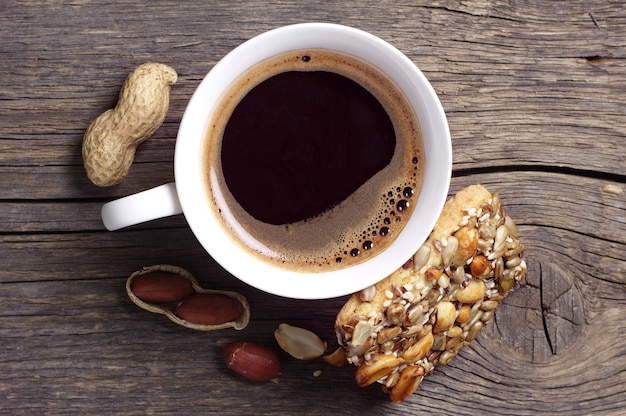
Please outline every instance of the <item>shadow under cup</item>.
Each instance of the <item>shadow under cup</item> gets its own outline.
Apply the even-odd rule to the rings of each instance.
[[[229,272],[241,280],[263,291],[290,298],[317,299],[336,297],[350,294],[376,283],[399,267],[414,254],[430,233],[440,213],[448,193],[451,174],[451,142],[445,114],[433,89],[418,68],[404,55],[391,45],[372,35],[356,29],[332,24],[308,23],[279,28],[260,35],[242,44],[222,59],[205,77],[190,100],[180,125],[175,152],[175,176],[178,199],[188,222],[198,240],[212,257]],[[419,161],[423,172],[421,190],[415,197],[414,211],[391,245],[373,257],[355,265],[323,272],[290,270],[273,264],[247,252],[228,233],[212,208],[212,196],[207,194],[204,178],[203,157],[206,132],[213,114],[220,105],[225,91],[246,70],[267,59],[291,50],[324,49],[355,57],[377,67],[401,89],[417,117],[422,136],[423,160]]]

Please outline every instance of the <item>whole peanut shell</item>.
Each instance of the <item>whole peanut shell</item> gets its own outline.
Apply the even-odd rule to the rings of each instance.
[[[84,134],[82,152],[83,159],[88,178],[96,185],[102,187],[111,186],[119,183],[126,177],[133,161],[137,146],[151,136],[163,123],[169,107],[169,89],[177,80],[177,72],[167,65],[156,63],[146,63],[137,67],[128,75],[120,92],[117,104],[114,109],[109,109],[93,121]]]

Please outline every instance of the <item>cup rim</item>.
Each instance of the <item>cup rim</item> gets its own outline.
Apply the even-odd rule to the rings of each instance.
[[[342,25],[327,23],[301,23],[280,27],[260,34],[239,45],[218,62],[201,81],[189,102],[180,123],[176,145],[174,166],[176,187],[183,212],[192,231],[205,250],[227,271],[242,281],[265,292],[289,298],[306,299],[325,299],[351,294],[378,282],[397,269],[416,252],[431,232],[447,198],[452,173],[452,154],[450,133],[444,110],[432,86],[414,63],[391,44],[365,31]],[[405,89],[410,88],[417,90],[406,94],[413,106],[420,121],[424,143],[425,161],[423,184],[414,213],[390,247],[365,262],[337,270],[325,272],[298,272],[276,267],[247,253],[224,232],[213,214],[202,177],[202,151],[206,129],[213,105],[230,83],[242,72],[257,62],[286,51],[315,47],[320,47],[354,55],[380,66],[378,62],[389,62],[389,68],[381,68]]]

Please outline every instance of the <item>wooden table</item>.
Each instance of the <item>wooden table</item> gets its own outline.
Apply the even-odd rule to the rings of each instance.
[[[0,8],[0,390],[0,414],[233,414],[394,414],[618,415],[626,413],[626,193],[618,193],[626,184],[626,9],[621,1],[385,1],[369,2],[121,1],[117,2],[5,0]],[[282,321],[312,329],[335,349],[334,316],[346,298],[317,301],[286,300],[252,289],[220,269],[200,247],[181,215],[116,232],[105,232],[98,212],[104,202],[173,180],[173,154],[177,128],[189,97],[208,70],[224,55],[245,40],[268,29],[303,21],[331,21],[364,29],[394,44],[419,66],[435,88],[449,117],[455,164],[450,194],[469,184],[480,183],[499,193],[508,213],[517,221],[530,269],[522,286],[506,300],[479,338],[448,365],[437,369],[408,401],[393,405],[377,386],[361,389],[354,384],[354,367],[334,368],[319,360],[301,362],[282,354],[284,374],[279,383],[247,383],[224,366],[219,343],[242,338],[277,349],[272,332]],[[146,61],[164,62],[179,72],[165,124],[139,148],[130,175],[118,186],[100,189],[89,182],[82,167],[81,144],[85,128],[99,114],[115,104],[121,84],[130,70]],[[177,326],[163,317],[138,309],[125,295],[125,279],[140,267],[159,263],[175,264],[191,271],[205,287],[237,290],[247,296],[252,306],[252,323],[243,331],[198,332]]]

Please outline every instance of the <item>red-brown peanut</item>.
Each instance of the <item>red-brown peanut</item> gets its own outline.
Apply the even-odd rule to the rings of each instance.
[[[154,271],[139,276],[134,279],[131,285],[131,290],[137,297],[145,302],[160,303],[179,302],[184,298],[194,293],[194,289],[190,281],[183,276],[168,272]]]
[[[231,297],[219,294],[197,293],[183,299],[174,311],[175,315],[188,322],[203,325],[218,325],[235,320],[243,313],[243,306],[238,300]]]
[[[282,367],[279,359],[274,352],[257,344],[245,341],[238,341],[236,342],[223,344],[223,350],[224,360],[226,364],[230,369],[252,381],[266,381],[277,378],[282,374]]]

